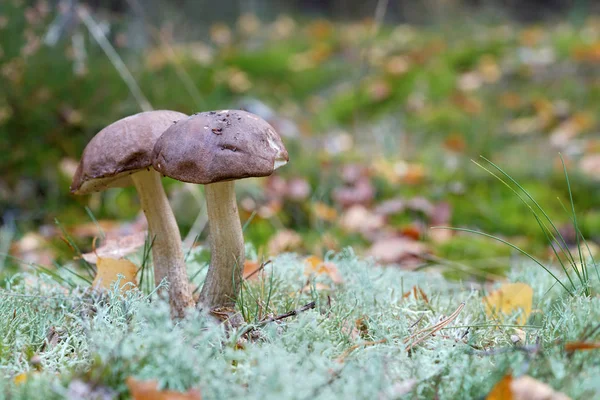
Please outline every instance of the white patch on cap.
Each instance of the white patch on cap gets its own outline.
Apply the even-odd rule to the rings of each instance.
[[[269,147],[276,151],[276,157],[274,163],[274,169],[276,169],[288,163],[286,159],[282,157],[282,151],[281,149],[273,139],[274,133],[271,129],[267,129],[267,140]]]
[[[218,114],[227,113],[230,111],[228,110],[222,110],[218,112]]]
[[[283,158],[276,158],[274,162],[274,169],[276,169],[282,166],[287,164],[288,161]]]

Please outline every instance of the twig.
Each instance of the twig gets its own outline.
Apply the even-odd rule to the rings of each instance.
[[[89,14],[85,8],[81,7],[78,11],[79,16],[88,29],[91,34],[109,59],[126,84],[138,103],[142,111],[149,111],[153,110],[151,104],[143,94],[135,79],[117,52],[107,39],[99,26]]]
[[[422,342],[427,338],[431,336],[436,332],[440,330],[446,326],[455,319],[456,319],[464,307],[466,302],[462,302],[459,306],[449,317],[438,323],[429,327],[420,330],[413,334],[409,337],[403,340],[403,343],[407,343],[414,339],[416,339],[413,342],[406,346],[406,350],[409,351],[416,345]],[[421,337],[417,337],[423,333],[425,334]]]
[[[277,321],[297,315],[308,310],[313,309],[317,306],[314,300],[310,302],[297,309],[269,318],[263,320],[254,325],[248,325],[240,335],[240,336],[244,336],[258,328],[263,326],[269,323]]]
[[[385,338],[375,341],[369,341],[354,345],[350,347],[335,360],[340,363],[341,363],[354,351],[362,347],[367,347],[379,344],[382,344],[387,342],[387,338]]]
[[[264,269],[264,267],[272,262],[271,260],[266,260],[268,261],[263,262],[256,270],[251,272],[251,273],[244,277],[245,280],[247,280]]]
[[[445,327],[457,317],[465,306],[465,302],[462,302],[459,306],[449,317],[434,325],[420,330],[402,341],[406,343],[423,333],[425,334],[409,345],[405,347],[405,351],[410,351],[415,345],[423,341],[428,337]],[[362,347],[366,347],[386,343],[388,339],[384,338],[376,341],[369,341],[354,345],[350,347],[335,360],[338,362],[342,362],[354,351]],[[416,325],[414,324],[410,326]]]
[[[315,301],[311,301],[311,302],[306,304],[299,308],[277,316],[266,319],[260,322],[261,326],[271,322],[277,321],[294,316],[298,315],[299,313],[304,312],[310,309],[314,309],[316,305]]]

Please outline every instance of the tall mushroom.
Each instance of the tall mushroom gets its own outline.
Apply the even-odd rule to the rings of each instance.
[[[239,292],[245,254],[244,243],[233,181],[241,178],[269,176],[277,168],[288,162],[288,153],[275,129],[261,118],[248,112],[236,110],[221,110],[194,114],[167,129],[155,144],[153,155],[153,165],[156,171],[181,181],[205,185],[205,191],[210,231],[211,261],[205,282],[200,295],[199,307],[211,310],[234,306]]]
[[[157,140],[165,130],[187,116],[176,111],[160,110],[139,113],[114,122],[97,133],[86,146],[71,185],[71,192],[78,195],[101,191],[110,188],[135,185],[143,211],[148,222],[149,233],[153,241],[152,250],[156,285],[166,277],[169,282],[169,297],[171,312],[174,317],[183,317],[185,309],[194,305],[189,283],[182,249],[180,233],[174,216],[163,188],[160,175],[152,167],[152,150]]]

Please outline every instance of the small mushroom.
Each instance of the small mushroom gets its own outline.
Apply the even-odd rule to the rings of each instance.
[[[193,305],[193,301],[182,250],[180,233],[174,216],[161,182],[161,176],[152,167],[152,151],[155,143],[162,133],[176,121],[188,116],[178,112],[161,110],[140,113],[119,120],[104,128],[93,137],[85,148],[71,185],[71,192],[78,195],[101,191],[111,188],[135,185],[139,196],[142,208],[148,222],[149,234],[154,241],[152,249],[155,272],[155,281],[157,285],[166,277],[169,282],[169,297],[171,312],[174,317],[183,317],[185,309]]]
[[[166,130],[156,143],[153,154],[153,165],[156,170],[167,176],[181,181],[205,185],[205,190],[210,231],[211,262],[204,285],[201,292],[198,307],[211,310],[234,306],[240,289],[241,276],[245,255],[244,243],[234,187],[234,180],[252,177],[261,177],[271,175],[275,169],[289,162],[288,153],[280,138],[271,125],[258,116],[244,111],[231,110],[198,113],[180,121]]]

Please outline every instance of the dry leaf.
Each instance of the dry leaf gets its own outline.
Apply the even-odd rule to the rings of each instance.
[[[99,257],[97,260],[97,272],[91,287],[110,289],[111,285],[118,279],[118,274],[124,275],[119,284],[122,287],[128,283],[132,283],[136,286],[136,280],[137,266],[129,260],[121,258],[122,259],[106,258]]]
[[[114,239],[107,239],[103,245],[92,252],[82,254],[83,259],[90,263],[95,264],[100,257],[105,258],[114,258],[116,259],[124,257],[135,252],[144,246],[146,238],[146,233],[142,231]]]
[[[338,284],[343,282],[343,279],[340,274],[335,264],[331,262],[325,262],[317,256],[311,256],[307,258],[306,257],[305,262],[306,267],[304,273],[304,274],[309,276],[312,274],[322,275],[323,274],[329,276],[334,283]]]
[[[299,234],[292,230],[286,230],[279,230],[268,242],[268,250],[270,255],[276,255],[285,252],[298,250],[302,245],[303,240]]]
[[[565,343],[565,350],[569,352],[581,350],[587,350],[600,349],[600,342],[584,342],[579,341],[575,342]]]
[[[341,215],[339,223],[341,228],[347,232],[353,233],[358,232],[365,234],[379,229],[383,227],[385,223],[385,220],[383,216],[374,213],[361,205],[353,205]]]
[[[422,254],[426,253],[428,249],[425,243],[401,237],[392,237],[390,238],[385,238],[377,241],[373,244],[368,253],[371,256],[383,263],[401,263],[408,259],[417,257]]]
[[[158,390],[158,384],[155,380],[147,381],[139,381],[131,377],[129,377],[125,380],[131,394],[133,400],[201,400],[202,398],[201,393],[196,389],[191,389],[186,392],[179,392],[168,390]]]
[[[317,291],[326,291],[331,290],[331,287],[325,284],[321,283],[316,283],[313,285],[309,284],[304,286],[301,291],[303,293],[311,292],[313,289]]]
[[[512,399],[517,400],[569,400],[569,397],[562,393],[554,391],[550,386],[526,375],[512,380],[510,387],[512,394]]]
[[[244,279],[250,279],[250,280],[258,278],[259,274],[257,273],[261,266],[261,263],[260,263],[256,261],[245,260],[244,264],[243,275]]]
[[[525,324],[531,312],[533,296],[533,290],[529,285],[522,283],[509,283],[503,285],[496,291],[490,294],[482,300],[484,301],[487,314],[492,318],[507,316],[521,309],[521,313],[516,321],[520,326]]]
[[[487,396],[485,400],[510,400],[514,399],[510,386],[513,381],[511,374],[507,374],[497,383]]]
[[[498,382],[486,398],[486,400],[569,400],[570,398],[564,394],[553,390],[550,386],[526,375],[518,378],[514,379],[511,374],[507,374]]]
[[[15,385],[19,385],[27,382],[27,373],[23,372],[23,373],[18,374],[13,378],[13,382]]]
[[[338,187],[333,190],[332,197],[336,203],[343,207],[350,207],[354,205],[368,205],[373,201],[375,194],[375,189],[368,178],[361,178],[352,185],[347,185],[342,187]]]
[[[462,153],[466,149],[467,145],[466,141],[464,137],[461,133],[456,132],[451,134],[445,139],[443,143],[445,148],[458,153]]]
[[[382,101],[390,97],[391,93],[391,89],[390,84],[383,80],[376,80],[368,84],[367,89],[367,94],[371,100],[377,102]]]
[[[579,165],[579,169],[585,174],[589,177],[595,180],[600,180],[600,156],[599,152],[594,154],[586,155],[580,160]],[[561,167],[562,170],[562,164]]]
[[[313,205],[313,210],[315,215],[318,219],[326,221],[331,222],[336,220],[338,216],[336,209],[325,204],[321,202],[314,202]]]

